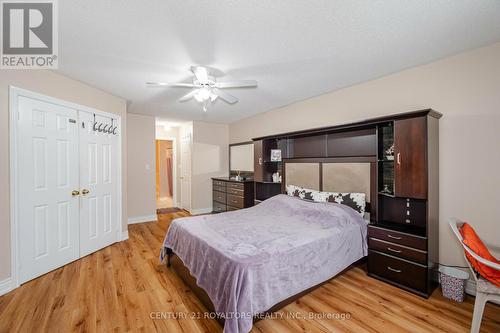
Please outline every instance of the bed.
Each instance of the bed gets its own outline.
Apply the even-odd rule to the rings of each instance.
[[[220,214],[189,217],[175,220],[171,225],[164,243],[164,248],[172,250],[189,270],[198,285],[206,291],[212,302],[216,313],[225,319],[224,333],[251,331],[253,317],[265,312],[279,302],[330,279],[358,260],[367,255],[366,235],[367,231],[367,223],[358,213],[345,205],[330,203],[315,203],[282,194],[269,199],[254,207],[242,210]]]
[[[281,194],[250,208],[219,214],[188,217],[174,220],[166,235],[160,258],[163,262],[171,260],[176,271],[191,288],[204,304],[220,318],[224,319],[224,333],[250,332],[253,320],[268,312],[277,310],[298,296],[331,279],[354,263],[367,255],[367,220],[357,212],[346,205],[326,202],[314,202]],[[289,181],[297,183],[311,179],[311,165],[287,165]],[[370,176],[370,163],[367,168],[362,168],[363,179]],[[338,170],[332,170],[337,176]],[[358,182],[361,177],[354,177]]]

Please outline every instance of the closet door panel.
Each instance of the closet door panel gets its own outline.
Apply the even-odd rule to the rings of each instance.
[[[79,255],[78,221],[79,217],[79,198],[75,191],[79,191],[79,171],[77,111],[60,105],[26,97],[18,97],[19,121],[17,125],[18,133],[17,151],[18,193],[18,215],[19,281],[23,283],[77,259]]]
[[[422,199],[427,199],[427,158],[426,154],[427,150],[427,128],[426,117],[420,117],[416,118],[404,119],[395,121],[394,126],[395,154],[395,196],[400,197]]]
[[[111,244],[118,240],[119,221],[118,216],[118,177],[118,144],[119,136],[104,132],[95,131],[93,127],[94,123],[94,114],[80,111],[80,148],[81,170],[80,175],[81,197],[80,226],[80,244],[81,256],[87,255]],[[106,117],[96,115],[95,120],[98,124],[111,125],[111,119]]]

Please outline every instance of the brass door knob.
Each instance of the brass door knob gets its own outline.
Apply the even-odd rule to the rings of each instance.
[[[85,195],[91,192],[87,189],[83,189],[82,192],[83,195]]]
[[[71,193],[72,196],[77,196],[81,193],[77,190],[73,190]]]

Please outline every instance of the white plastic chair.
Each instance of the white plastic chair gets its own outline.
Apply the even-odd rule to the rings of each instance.
[[[486,302],[491,301],[500,302],[500,288],[481,277],[475,272],[464,253],[464,256],[469,267],[476,282],[476,295],[473,315],[471,329],[471,333],[478,333],[480,329],[483,313]],[[483,264],[500,271],[500,265],[496,263],[487,260],[481,257],[471,250],[468,246],[463,243],[463,239],[459,231],[464,222],[457,220],[459,219],[452,218],[449,223],[454,233],[467,253],[471,255],[475,259]]]

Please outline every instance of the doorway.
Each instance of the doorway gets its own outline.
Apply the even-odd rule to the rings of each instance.
[[[174,146],[175,144],[173,140],[156,140],[156,204],[158,210],[175,207],[174,192],[175,194],[175,180],[174,169],[175,161]]]

